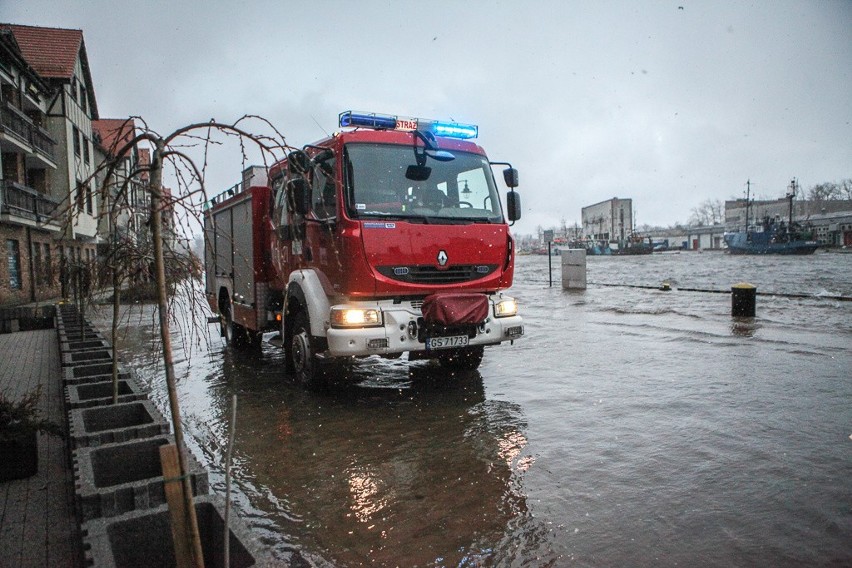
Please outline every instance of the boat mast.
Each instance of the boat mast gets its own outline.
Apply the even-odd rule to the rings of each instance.
[[[750,223],[750,179],[748,179],[747,182],[746,210],[746,225],[745,230],[747,234],[750,238],[750,229],[749,231]]]
[[[792,230],[793,216],[793,201],[797,192],[798,185],[796,177],[795,179],[794,177],[788,189],[787,197],[789,202],[789,211],[788,230]]]

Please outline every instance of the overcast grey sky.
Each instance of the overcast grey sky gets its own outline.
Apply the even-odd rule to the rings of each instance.
[[[666,225],[684,221],[702,200],[741,196],[748,178],[759,196],[782,197],[790,179],[797,176],[803,188],[852,176],[852,1],[804,1],[778,0],[751,2],[675,0],[650,2],[496,1],[277,1],[273,2],[0,0],[0,21],[83,29],[101,117],[116,118],[139,114],[160,133],[199,120],[233,121],[245,114],[260,114],[271,120],[294,146],[312,142],[337,129],[337,113],[350,109],[478,123],[481,143],[492,160],[511,161],[520,172],[524,217],[515,227],[517,234],[579,220],[582,207],[615,196],[633,199],[638,223]],[[220,158],[211,170],[207,185],[223,189],[239,180],[239,155]]]

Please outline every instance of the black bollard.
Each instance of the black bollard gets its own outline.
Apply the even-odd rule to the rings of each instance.
[[[755,317],[756,309],[756,295],[757,287],[751,284],[742,282],[732,286],[731,290],[732,304],[732,311],[731,315],[734,317]]]

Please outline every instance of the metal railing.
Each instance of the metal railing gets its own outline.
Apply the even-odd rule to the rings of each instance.
[[[32,120],[15,107],[8,102],[0,104],[0,126],[4,131],[12,134],[52,161],[56,161],[54,149],[55,147],[55,141],[40,127],[34,124]]]
[[[30,188],[8,180],[0,180],[0,214],[7,214],[40,222],[44,222],[48,220],[59,205],[58,201],[51,197],[40,193]]]

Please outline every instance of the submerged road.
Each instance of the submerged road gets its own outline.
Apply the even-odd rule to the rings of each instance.
[[[519,257],[513,293],[520,301],[528,335],[513,346],[489,348],[479,371],[452,376],[431,363],[365,359],[352,367],[340,385],[325,393],[306,392],[283,373],[282,353],[266,344],[260,357],[230,352],[200,315],[196,326],[180,309],[175,321],[180,396],[190,447],[211,471],[211,486],[222,492],[228,402],[234,393],[239,397],[235,458],[236,507],[241,517],[282,557],[295,548],[318,566],[654,566],[851,565],[852,557],[852,304],[829,299],[760,297],[755,320],[732,320],[729,296],[632,288],[591,287],[586,292],[568,292],[547,286],[547,257]],[[589,259],[589,281],[655,286],[666,279],[674,286],[720,288],[747,279],[766,292],[850,295],[851,254],[766,260],[690,253],[663,256]],[[150,308],[135,308],[127,318],[119,350],[154,391],[150,397],[167,411],[161,370],[150,350],[157,336]]]

